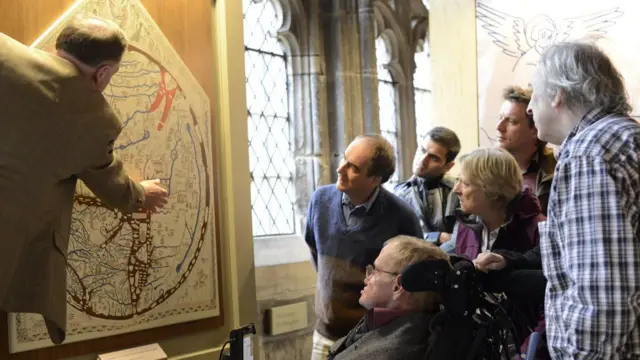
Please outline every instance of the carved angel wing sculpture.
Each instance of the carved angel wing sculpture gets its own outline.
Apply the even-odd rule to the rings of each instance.
[[[519,58],[531,48],[527,43],[525,37],[525,21],[521,18],[513,16],[478,2],[476,9],[476,18],[482,24],[481,26],[488,34],[493,39],[493,43],[503,49],[504,54],[512,57]]]
[[[561,28],[560,40],[565,41],[571,38],[598,37],[605,36],[607,33],[607,29],[616,24],[615,20],[624,15],[624,12],[618,7],[582,16],[567,18],[563,20]]]
[[[570,39],[589,38],[598,38],[607,35],[607,29],[616,24],[615,20],[624,15],[623,11],[618,7],[589,14],[561,19],[558,23],[549,16],[544,14],[536,15],[526,21],[522,18],[505,13],[482,3],[478,1],[476,9],[476,17],[481,28],[493,39],[493,43],[501,48],[504,54],[519,59],[514,66],[514,70],[520,60],[532,50],[540,54],[548,47],[557,41],[565,41]]]

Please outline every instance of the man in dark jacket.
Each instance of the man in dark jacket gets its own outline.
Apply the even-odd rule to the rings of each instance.
[[[491,252],[480,254],[475,262],[476,267],[481,271],[498,270],[509,268],[514,270],[531,269],[541,269],[542,265],[540,247],[538,246],[525,253],[520,253],[509,251],[496,251],[492,253]]]
[[[455,221],[454,211],[457,205],[457,197],[452,190],[455,185],[455,179],[447,175],[448,171],[454,166],[454,161],[461,149],[461,145],[456,133],[446,127],[435,127],[428,132],[417,148],[413,163],[413,170],[414,174],[409,180],[396,186],[394,190],[395,194],[409,204],[413,209],[420,221],[424,239],[440,246],[447,252],[453,252],[455,247],[446,245],[450,239]]]
[[[506,150],[513,155],[521,169],[525,186],[530,188],[539,200],[542,208],[542,212],[546,217],[552,179],[556,161],[551,150],[537,137],[538,131],[534,122],[533,115],[527,112],[527,107],[531,100],[531,89],[526,89],[516,86],[510,86],[503,90],[503,103],[501,107],[497,127],[497,142],[499,147]]]
[[[420,239],[408,236],[397,236],[387,241],[376,261],[367,267],[367,275],[364,281],[365,285],[358,302],[367,309],[366,314],[349,334],[336,342],[329,353],[328,360],[402,360],[423,358],[428,349],[430,336],[429,323],[441,303],[441,295],[433,292],[407,292],[401,284],[401,273],[407,266],[421,261],[447,259],[447,255],[441,249]]]
[[[527,252],[522,253],[506,250],[497,250],[490,252],[480,254],[475,261],[475,265],[477,269],[485,272],[491,272],[488,278],[497,291],[505,291],[523,299],[528,299],[533,302],[543,304],[546,285],[546,279],[542,272],[542,267],[540,247],[539,245]]]

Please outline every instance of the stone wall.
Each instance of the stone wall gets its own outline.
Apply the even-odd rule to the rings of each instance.
[[[379,132],[376,54],[376,38],[384,36],[390,50],[388,66],[398,84],[397,112],[401,130],[399,142],[405,144],[399,152],[404,164],[402,178],[409,176],[416,141],[412,77],[414,70],[413,55],[417,42],[426,40],[427,10],[420,0],[393,1],[371,0],[282,0],[280,3],[285,19],[277,37],[285,44],[291,60],[291,68],[289,76],[293,134],[294,154],[296,166],[295,183],[297,212],[299,221],[298,229],[304,229],[306,209],[311,195],[317,187],[336,180],[336,168],[348,143],[357,135],[366,132]],[[259,349],[261,360],[294,360],[310,358],[314,320],[313,302],[315,291],[316,273],[308,259],[308,251],[301,234],[284,238],[255,238],[256,281],[259,319]],[[290,333],[274,336],[264,335],[263,322],[266,309],[301,301],[307,302],[309,321],[307,328]]]

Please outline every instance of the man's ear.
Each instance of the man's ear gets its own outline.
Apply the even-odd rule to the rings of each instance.
[[[536,126],[534,125],[535,126],[531,126],[530,129],[532,137],[534,137],[536,140],[538,137],[537,138],[538,130]]]
[[[445,173],[451,170],[454,165],[455,165],[455,161],[452,161],[446,164],[445,165]]]
[[[562,106],[564,105],[564,99],[565,95],[563,90],[562,89],[558,89],[556,93],[553,97],[551,102],[551,106],[555,109],[557,110]]]
[[[109,75],[110,67],[109,65],[100,65],[94,74],[96,83],[101,83],[105,77]]]
[[[379,176],[372,176],[371,178],[373,183],[374,183],[375,186],[380,186],[381,184],[381,177]]]
[[[397,275],[394,280],[393,285],[393,290],[394,294],[398,294],[399,295],[405,292],[406,290],[402,287],[401,282],[401,276],[403,275]]]

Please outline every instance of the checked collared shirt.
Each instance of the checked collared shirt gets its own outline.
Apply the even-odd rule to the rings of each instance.
[[[553,359],[640,359],[640,227],[640,125],[627,116],[611,115],[595,109],[586,114],[565,141],[562,146],[551,190],[547,221],[540,224],[543,269],[548,281],[545,303],[548,344]]]

